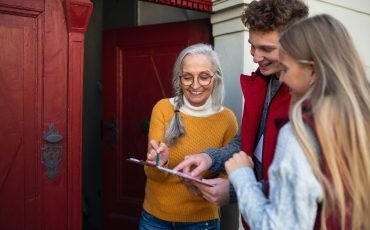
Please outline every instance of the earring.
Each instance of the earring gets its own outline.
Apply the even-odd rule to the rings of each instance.
[[[309,83],[310,86],[313,85],[314,81],[312,78]]]

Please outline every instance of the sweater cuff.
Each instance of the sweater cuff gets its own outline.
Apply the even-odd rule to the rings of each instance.
[[[213,173],[217,173],[224,172],[224,168],[223,164],[224,162],[220,160],[219,153],[218,154],[218,149],[214,148],[210,148],[204,151],[204,153],[205,153],[211,158],[212,162],[211,167],[207,170]]]
[[[248,185],[258,183],[255,176],[253,169],[249,167],[243,167],[236,170],[229,175],[229,179],[232,184],[233,185],[236,192],[241,189]]]

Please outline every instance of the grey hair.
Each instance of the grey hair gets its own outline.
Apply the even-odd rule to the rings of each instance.
[[[187,55],[198,54],[202,54],[208,57],[212,65],[212,71],[214,74],[214,84],[213,89],[211,95],[212,100],[212,104],[218,111],[222,107],[224,99],[225,93],[223,77],[223,74],[220,63],[217,53],[213,50],[211,46],[207,44],[202,44],[200,43],[189,46],[180,52],[175,63],[173,70],[173,77],[172,81],[174,89],[175,98],[174,103],[174,108],[175,112],[168,129],[166,133],[165,139],[167,144],[175,144],[179,138],[185,135],[185,131],[183,122],[179,112],[184,103],[183,97],[183,93],[179,76],[182,74],[182,64],[183,60]]]

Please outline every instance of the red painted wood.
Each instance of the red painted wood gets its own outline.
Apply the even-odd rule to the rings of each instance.
[[[66,26],[66,20],[63,5],[56,1],[45,1],[45,6],[44,36],[42,45],[44,50],[43,57],[42,106],[42,130],[47,131],[49,123],[54,123],[58,132],[65,138],[61,142],[63,149],[63,156],[59,166],[60,174],[56,179],[52,181],[45,175],[46,171],[46,167],[42,164],[42,177],[40,178],[42,183],[42,228],[49,229],[62,230],[67,229],[67,225],[68,221],[67,217],[68,199],[67,193],[68,173],[68,147],[69,137],[67,131],[68,126],[67,113],[68,104],[67,103],[67,87],[68,71],[67,67],[68,61],[68,32]]]
[[[67,15],[67,19],[68,27],[70,32],[77,32],[82,33],[86,32],[87,27],[92,11],[92,3],[88,0],[68,0],[66,1]]]
[[[40,12],[44,11],[45,5],[45,0],[0,0],[0,6],[5,8],[9,7],[11,10],[13,12],[17,10],[31,11],[35,11]]]
[[[146,121],[149,121],[152,108],[159,99],[172,96],[172,69],[177,54],[187,45],[198,42],[208,42],[209,36],[209,21],[193,21],[191,22],[174,23],[105,31],[103,35],[104,44],[103,59],[103,73],[104,127],[108,126],[110,121],[115,119],[117,123],[117,136],[116,143],[112,143],[109,129],[104,130],[104,217],[105,229],[136,229],[139,220],[144,194],[145,176],[142,168],[124,161],[129,157],[146,158],[147,140],[147,134],[142,128]]]
[[[81,229],[81,159],[82,79],[84,35],[92,6],[88,0],[72,1],[46,0],[0,0],[0,112],[0,229],[15,230],[68,230]],[[59,174],[53,181],[45,175],[46,169],[40,156],[40,150],[45,143],[42,139],[43,132],[47,131],[49,123],[54,123],[57,130],[64,138],[61,142],[63,153],[59,167]],[[66,16],[66,8],[70,11],[67,15],[73,15],[75,7],[66,7],[70,2],[90,8],[83,11],[88,12],[79,17],[72,20]],[[83,12],[78,6],[77,12]]]
[[[67,12],[66,16],[68,28],[68,79],[67,83],[68,103],[67,115],[68,125],[68,134],[69,138],[68,147],[68,188],[67,192],[68,200],[67,216],[68,220],[67,225],[67,230],[77,230],[82,229],[82,121],[83,77],[84,55],[84,32],[86,31],[92,10],[92,5],[90,0],[66,0],[66,6]]]
[[[210,0],[142,0],[140,1],[144,1],[156,3],[160,4],[173,6],[183,8],[194,10],[202,11],[207,12],[212,12],[212,1]]]
[[[1,46],[0,53],[0,161],[0,229],[27,229],[37,229],[40,224],[38,221],[38,212],[40,205],[39,172],[38,143],[40,135],[40,121],[38,118],[38,94],[37,83],[40,77],[37,73],[37,53],[38,37],[36,32],[38,19],[37,18],[17,16],[0,13],[0,42]]]
[[[82,96],[83,82],[82,78],[83,74],[83,55],[84,49],[83,45],[84,38],[83,34],[77,33],[70,33],[69,38],[69,59],[68,68],[69,72],[68,85],[68,100],[69,108],[67,116],[71,125],[68,126],[68,134],[70,138],[68,161],[69,168],[68,179],[68,229],[76,229],[77,230],[82,228],[82,196],[82,180],[81,182],[82,176],[82,130]]]

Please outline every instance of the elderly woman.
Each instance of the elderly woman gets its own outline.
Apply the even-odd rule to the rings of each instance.
[[[185,156],[198,152],[211,147],[219,148],[225,145],[233,138],[237,131],[237,121],[232,111],[223,107],[224,89],[222,70],[216,53],[209,45],[201,44],[195,44],[186,48],[179,54],[173,70],[173,85],[175,92],[175,97],[160,100],[153,108],[150,125],[148,155],[147,161],[153,163],[172,168],[183,160]],[[148,229],[220,229],[219,214],[218,207],[199,196],[195,196],[187,188],[179,177],[150,168],[144,168],[147,177],[145,199],[139,229],[143,230]],[[209,174],[203,177],[217,177]],[[155,159],[158,152],[160,159]]]

